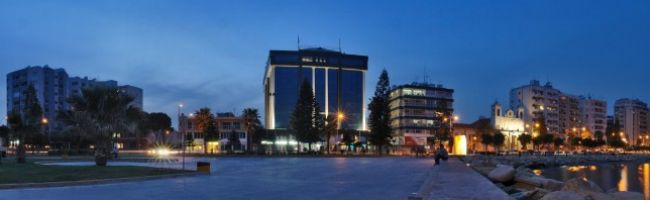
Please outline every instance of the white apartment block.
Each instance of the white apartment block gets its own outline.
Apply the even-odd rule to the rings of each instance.
[[[510,104],[511,108],[516,108],[523,107],[524,111],[523,119],[525,123],[531,125],[535,123],[538,118],[544,117],[548,133],[565,135],[570,133],[574,133],[583,137],[593,137],[594,133],[599,131],[605,133],[607,124],[607,103],[603,100],[594,99],[590,97],[586,97],[563,93],[560,90],[556,89],[549,83],[542,85],[536,80],[532,80],[530,84],[512,89],[510,93]]]
[[[616,101],[614,111],[615,109],[615,119],[619,121],[623,132],[626,137],[628,144],[637,145],[641,145],[650,133],[648,127],[649,122],[648,113],[648,107],[646,103],[638,99],[632,99],[624,98]]]

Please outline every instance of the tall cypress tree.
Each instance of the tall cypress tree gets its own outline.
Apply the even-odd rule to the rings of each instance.
[[[370,138],[370,142],[376,146],[379,154],[381,154],[383,147],[390,144],[391,134],[390,118],[389,99],[389,79],[387,71],[384,69],[381,74],[377,83],[375,92],[368,106],[370,111],[369,119],[369,123],[371,131]]]
[[[311,144],[319,140],[318,132],[315,127],[315,115],[317,103],[315,103],[315,99],[313,93],[310,83],[305,79],[301,84],[299,92],[299,96],[290,120],[291,127],[298,141],[309,144],[310,151],[311,149]]]
[[[324,138],[326,134],[326,124],[324,115],[320,112],[321,108],[317,101],[315,99],[313,100],[314,110],[312,115],[313,123],[313,133],[311,134],[308,142],[310,146],[310,151],[311,149],[311,143],[314,142],[318,142],[322,141],[322,138]]]

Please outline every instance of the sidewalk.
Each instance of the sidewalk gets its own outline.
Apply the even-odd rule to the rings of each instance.
[[[454,199],[473,200],[496,200],[513,199],[487,179],[467,166],[456,158],[451,158],[446,162],[441,162],[441,165],[435,166],[431,172],[429,177],[421,187],[418,193],[422,195],[423,199],[438,200]]]

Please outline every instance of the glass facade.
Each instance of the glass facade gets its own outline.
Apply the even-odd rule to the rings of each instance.
[[[275,115],[275,128],[285,129],[289,127],[289,120],[292,112],[294,108],[298,97],[299,83],[298,78],[300,74],[299,68],[291,67],[276,67],[274,71],[275,81],[275,107],[274,111]]]
[[[310,67],[298,68],[300,67],[276,66],[274,71],[275,85],[275,104],[274,108],[276,129],[288,129],[290,125],[289,119],[293,110],[298,97],[300,80],[307,80],[310,84],[314,86],[316,100],[319,104],[321,108],[320,112],[328,112],[335,115],[339,110],[346,116],[341,123],[341,128],[348,129],[363,129],[363,71],[342,70],[339,79],[339,70]],[[341,108],[338,107],[339,97],[341,102]],[[326,86],[325,75],[327,70],[327,84]],[[339,96],[339,84],[341,93]],[[326,95],[328,98],[326,102]],[[326,103],[328,105],[326,110]]]
[[[363,73],[358,71],[349,71],[343,70],[341,80],[341,109],[345,116],[345,118],[341,123],[342,128],[351,129],[362,129],[363,127],[362,123],[363,115]]]
[[[302,49],[298,51],[271,51],[270,53],[266,76],[264,80],[265,88],[266,120],[268,129],[290,129],[290,117],[298,97],[299,87],[303,80],[307,80],[314,89],[315,98],[320,107],[320,112],[335,115],[340,111],[345,116],[341,123],[341,128],[361,130],[365,128],[364,123],[365,111],[364,94],[364,76],[367,69],[367,57],[363,56],[343,54],[339,52],[322,49]]]
[[[326,103],[325,99],[326,95],[325,90],[326,92],[325,81],[325,69],[321,68],[316,68],[315,71],[315,98],[319,105],[321,110],[318,112],[325,112],[326,107]]]

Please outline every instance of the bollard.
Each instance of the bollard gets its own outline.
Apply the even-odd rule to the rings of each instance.
[[[210,163],[208,162],[197,162],[197,171],[200,172],[205,172],[210,173]]]

